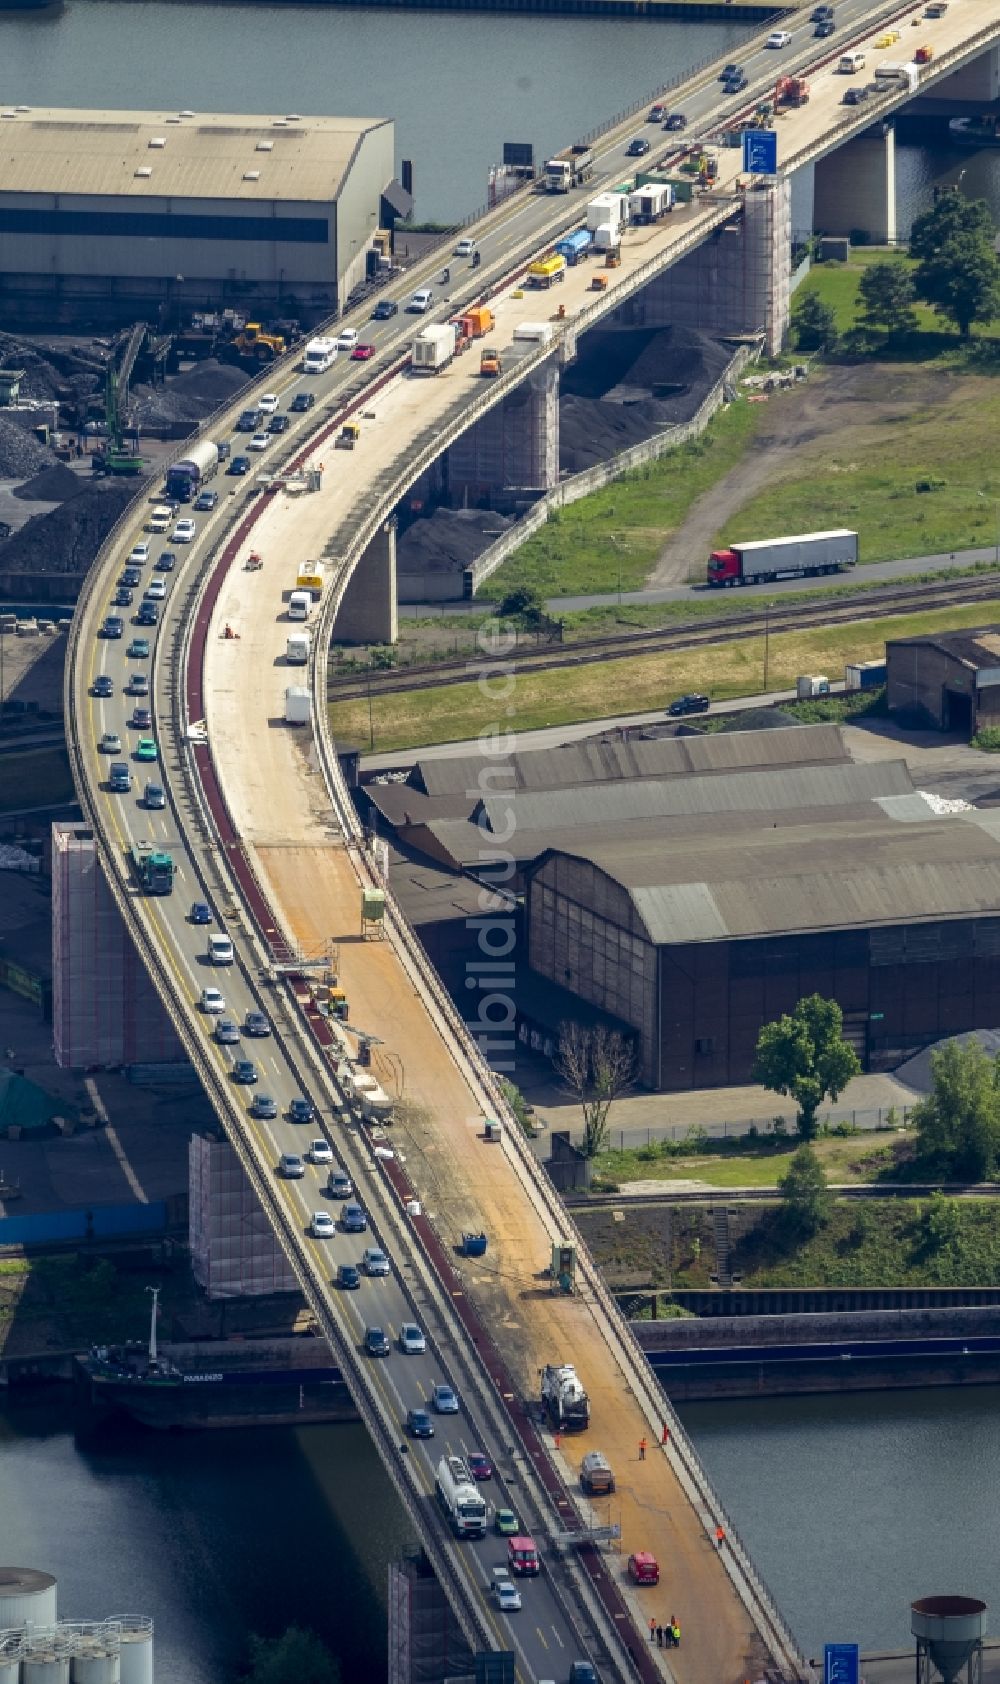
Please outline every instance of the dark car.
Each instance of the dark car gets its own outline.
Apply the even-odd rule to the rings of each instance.
[[[341,1220],[344,1232],[363,1232],[367,1230],[367,1219],[360,1205],[355,1202],[349,1202],[342,1209]]]
[[[255,1084],[258,1079],[258,1073],[255,1064],[249,1060],[241,1059],[234,1062],[232,1074],[235,1081],[242,1084]]]
[[[589,1661],[577,1660],[572,1663],[569,1678],[569,1684],[600,1684],[599,1677],[594,1667]]]
[[[138,613],[135,619],[136,625],[153,627],[158,624],[159,615],[157,603],[144,600],[140,605]]]
[[[264,1093],[255,1094],[250,1110],[255,1118],[263,1120],[276,1120],[278,1113],[277,1103],[273,1097]]]
[[[268,433],[272,435],[278,435],[287,431],[290,426],[290,417],[286,414],[275,414],[271,418],[268,424]]]
[[[467,1455],[466,1462],[473,1479],[478,1482],[487,1481],[493,1479],[493,1466],[488,1456],[481,1452],[472,1452]]]
[[[268,1019],[264,1013],[254,1010],[247,1012],[244,1023],[244,1030],[247,1035],[253,1037],[265,1037],[270,1035],[271,1027]]]
[[[111,698],[114,694],[114,683],[109,675],[100,674],[95,677],[92,687],[92,694],[99,698]]]
[[[308,411],[315,405],[315,395],[311,392],[303,391],[296,394],[290,405],[290,411],[297,413],[303,413]]]
[[[314,1108],[311,1101],[302,1097],[296,1097],[290,1101],[288,1109],[288,1119],[294,1123],[307,1123],[313,1120],[314,1114]]]
[[[103,624],[102,633],[105,638],[115,640],[120,639],[124,633],[124,622],[121,617],[114,615],[107,615]]]
[[[844,93],[842,103],[848,106],[855,106],[867,101],[870,96],[870,89],[865,84],[848,88]]]
[[[745,73],[741,72],[737,75],[729,78],[723,83],[723,93],[730,95],[736,94],[745,90],[748,86],[748,80]]]
[[[365,1338],[365,1351],[369,1356],[384,1357],[389,1355],[391,1349],[390,1342],[384,1330],[377,1326],[371,1326],[366,1329]]]
[[[361,1284],[360,1272],[356,1266],[348,1264],[341,1264],[338,1269],[336,1280],[337,1285],[344,1290],[352,1290],[359,1289]]]
[[[191,923],[200,926],[207,925],[212,922],[212,912],[208,904],[197,900],[192,904],[189,917]]]
[[[710,708],[710,698],[705,695],[692,693],[679,698],[670,705],[667,711],[668,715],[675,717],[690,714],[705,712]]]
[[[724,82],[738,75],[744,74],[741,67],[733,63],[729,63],[720,72],[718,78],[719,82]]]
[[[149,731],[152,727],[151,709],[136,706],[133,710],[130,723],[132,728],[141,731]]]
[[[423,1439],[435,1436],[435,1431],[432,1419],[429,1413],[425,1408],[410,1408],[407,1414],[406,1423],[407,1431],[411,1437]]]
[[[142,576],[141,571],[138,567],[130,566],[126,566],[123,570],[119,581],[122,586],[134,588],[140,584]]]
[[[390,299],[382,299],[376,305],[372,313],[372,320],[389,320],[398,313],[398,304]]]
[[[166,808],[165,793],[161,785],[153,783],[146,783],[144,794],[144,804],[148,810],[161,810]]]
[[[156,569],[160,571],[172,571],[176,564],[176,556],[174,552],[164,551],[160,553],[155,565]]]
[[[200,493],[194,503],[193,507],[195,512],[209,512],[215,509],[219,500],[219,493],[213,490],[205,490]]]
[[[258,431],[259,415],[258,410],[246,410],[240,414],[236,427],[237,432],[252,433]]]
[[[820,4],[813,9],[810,15],[810,21],[814,23],[827,20],[832,20],[834,15],[834,10],[832,5],[826,4]]]
[[[124,586],[119,586],[116,591],[113,600],[113,606],[118,607],[128,607],[133,606],[134,594],[132,589]]]
[[[818,38],[823,38],[831,36],[835,31],[836,26],[833,18],[827,18],[819,21],[816,26],[814,32],[814,36]]]
[[[233,457],[227,470],[228,475],[235,476],[244,476],[250,472],[251,464],[249,457],[242,455],[238,455]]]
[[[649,141],[641,137],[635,137],[629,144],[626,150],[626,156],[633,157],[640,157],[646,155],[650,150],[650,145]]]
[[[685,114],[681,112],[673,112],[668,115],[663,125],[665,131],[673,132],[677,132],[686,128],[688,120]]]

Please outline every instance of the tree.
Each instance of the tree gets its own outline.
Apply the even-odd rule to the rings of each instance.
[[[834,311],[814,292],[808,291],[801,295],[793,312],[792,322],[797,348],[806,351],[829,352],[837,343],[837,334]]]
[[[995,1173],[1000,1157],[1000,1058],[990,1058],[976,1040],[964,1044],[953,1040],[931,1053],[931,1093],[915,1107],[912,1119],[916,1130],[919,1156],[937,1166],[945,1173],[963,1180],[986,1180]]]
[[[588,1030],[573,1022],[563,1022],[560,1026],[555,1066],[567,1089],[578,1100],[583,1113],[585,1134],[582,1151],[587,1158],[594,1158],[606,1143],[610,1106],[629,1089],[636,1075],[637,1057],[634,1043],[619,1032],[600,1025]]]
[[[779,1180],[778,1184],[782,1197],[784,1222],[798,1237],[810,1238],[829,1221],[833,1202],[823,1167],[813,1147],[807,1143],[799,1147],[793,1156],[787,1172]]]
[[[319,1638],[313,1633],[292,1625],[279,1638],[263,1638],[252,1634],[249,1641],[249,1667],[244,1677],[247,1684],[340,1684],[341,1674],[339,1663]]]
[[[518,619],[526,626],[536,626],[545,615],[546,603],[540,592],[533,587],[521,586],[510,590],[499,604],[498,615],[499,619]]]
[[[890,336],[913,332],[916,327],[917,318],[912,307],[916,292],[912,274],[903,263],[896,261],[874,263],[864,270],[859,285],[859,295],[864,307],[861,319],[863,325],[876,328],[883,326]]]
[[[785,1014],[778,1021],[764,1026],[759,1033],[752,1075],[755,1081],[776,1092],[793,1097],[798,1105],[798,1130],[803,1139],[811,1139],[816,1131],[816,1114],[825,1097],[836,1100],[847,1084],[862,1069],[854,1050],[844,1040],[842,1034],[843,1014],[838,1003],[815,994],[799,1001],[791,1015]]]
[[[992,215],[985,200],[966,200],[956,188],[937,193],[933,207],[915,220],[911,232],[910,253],[920,261],[914,278],[917,294],[957,327],[963,339],[968,337],[973,323],[992,321],[1000,312],[1000,262],[994,249],[995,231]]]

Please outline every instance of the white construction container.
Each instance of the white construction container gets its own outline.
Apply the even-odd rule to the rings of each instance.
[[[310,651],[311,640],[308,631],[290,633],[286,640],[286,662],[291,665],[304,665],[308,663]]]
[[[455,330],[453,324],[430,324],[413,339],[411,346],[411,367],[416,370],[438,373],[451,362],[455,351]]]
[[[554,328],[551,322],[528,322],[519,323],[515,328],[513,336],[514,343],[529,344],[550,344],[554,337]]]
[[[288,686],[285,691],[285,722],[293,725],[308,724],[311,720],[311,695],[308,689],[303,686]]]
[[[587,204],[587,226],[592,232],[609,223],[613,227],[619,229],[627,224],[629,216],[629,199],[626,193],[607,192],[599,195]]]
[[[822,695],[829,694],[830,688],[829,679],[824,675],[801,675],[797,677],[796,692],[798,699],[808,699]]]
[[[629,210],[631,222],[637,224],[647,224],[657,220],[673,208],[674,194],[672,186],[668,183],[648,183],[629,194]]]
[[[593,231],[595,250],[602,252],[615,251],[619,249],[621,242],[619,226],[609,223],[598,225]]]

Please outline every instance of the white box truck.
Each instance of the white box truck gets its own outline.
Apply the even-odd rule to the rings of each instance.
[[[742,586],[783,577],[801,577],[830,574],[854,567],[859,559],[858,535],[855,531],[837,529],[827,531],[741,543],[711,553],[707,569],[707,581],[710,587]]]
[[[286,662],[291,665],[306,665],[309,659],[310,649],[310,634],[306,631],[290,633],[286,640]]]
[[[338,350],[336,339],[328,337],[317,337],[307,342],[303,359],[303,373],[311,375],[320,374],[330,368],[337,358]]]
[[[602,252],[618,251],[621,243],[620,226],[606,222],[593,230],[595,251]]]
[[[552,323],[546,322],[528,322],[519,323],[515,328],[513,338],[515,344],[532,345],[541,345],[551,343],[554,337],[554,328]]]
[[[674,200],[674,190],[670,183],[648,183],[629,194],[629,205],[630,221],[638,225],[645,225],[657,220],[673,208]]]
[[[449,323],[431,325],[423,329],[413,340],[411,346],[411,365],[414,371],[437,373],[448,366],[454,357],[456,340],[454,326]]]
[[[305,686],[288,686],[285,691],[285,722],[292,725],[307,724],[311,721],[311,693]]]
[[[885,87],[885,91],[893,91],[898,87],[903,87],[912,92],[916,91],[919,85],[919,68],[915,62],[906,63],[886,63],[876,66],[874,73],[875,84]]]
[[[607,192],[599,195],[587,204],[587,227],[592,231],[609,224],[614,228],[619,229],[627,224],[629,215],[629,199],[627,193]]]

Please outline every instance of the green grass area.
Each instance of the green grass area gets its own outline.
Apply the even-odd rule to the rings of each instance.
[[[4,753],[0,758],[0,814],[26,808],[70,802],[76,799],[66,751],[61,747],[14,753]]]
[[[148,1275],[119,1271],[110,1260],[70,1254],[11,1259],[0,1266],[0,1355],[23,1355],[55,1349],[84,1349],[91,1343],[146,1337],[149,1321]],[[195,1301],[198,1294],[187,1266],[181,1266],[161,1278],[161,1336],[170,1337],[173,1314]]]
[[[917,301],[913,306],[917,321],[916,333],[905,336],[896,348],[876,334],[871,341],[879,356],[904,356],[908,359],[947,358],[964,367],[970,363],[978,367],[985,352],[988,357],[1000,340],[1000,322],[973,326],[971,340],[963,343],[958,332],[928,306]],[[815,293],[833,310],[838,333],[845,334],[855,327],[862,310],[858,289],[864,270],[874,264],[892,261],[913,273],[919,265],[905,253],[885,248],[854,248],[848,263],[830,262],[814,263],[795,296]]]
[[[475,682],[373,697],[374,749],[384,751],[469,739],[484,731],[518,732],[609,716],[624,710],[640,712],[664,708],[672,698],[691,690],[704,690],[716,700],[760,693],[763,685],[764,637],[756,634],[735,642],[600,662],[580,668],[519,673],[501,702],[484,694]],[[771,634],[769,641],[769,689],[792,688],[799,673],[825,673],[834,679],[847,662],[884,658],[885,639],[986,624],[1000,615],[1000,599],[851,624]],[[370,748],[368,698],[330,704],[331,729],[339,747]]]
[[[623,1187],[633,1181],[699,1181],[723,1188],[774,1187],[785,1173],[800,1142],[796,1140],[743,1136],[725,1140],[707,1140],[690,1150],[685,1142],[680,1152],[670,1143],[603,1153],[595,1162],[595,1169],[602,1182],[608,1181]],[[894,1132],[822,1137],[813,1143],[830,1183],[849,1185],[893,1178],[904,1137]]]
[[[497,602],[514,587],[529,586],[546,595],[599,593],[641,588],[668,535],[677,528],[693,504],[740,460],[762,422],[761,408],[740,402],[718,412],[702,436],[551,516],[544,528],[529,541],[484,584],[484,595]]]
[[[928,1200],[875,1201],[837,1203],[829,1223],[810,1241],[790,1247],[782,1228],[780,1210],[767,1211],[758,1225],[735,1247],[731,1262],[747,1287],[788,1287],[993,1286],[1000,1273],[1000,1210],[996,1201],[956,1200],[947,1202],[953,1213],[954,1233],[948,1244],[937,1244],[927,1229]]]

